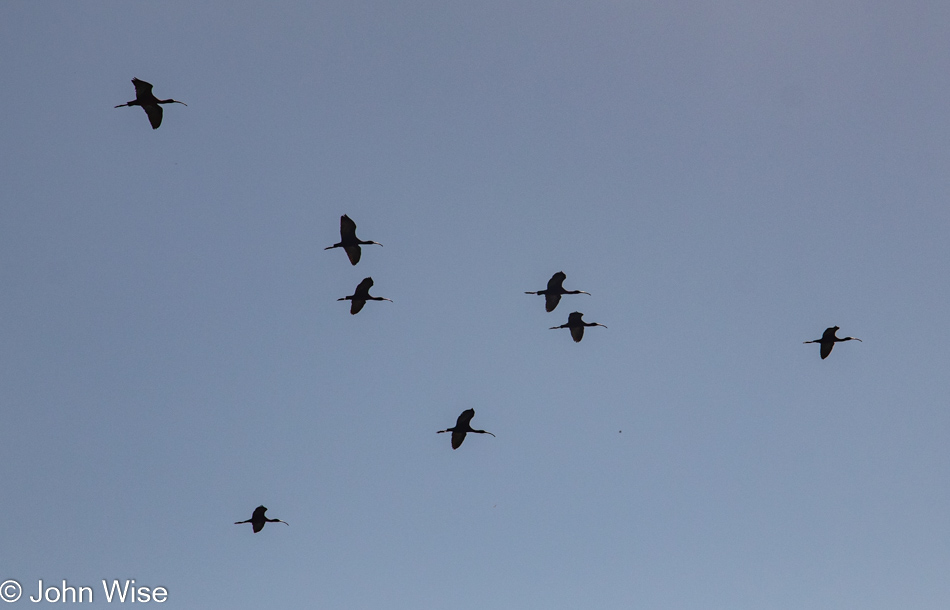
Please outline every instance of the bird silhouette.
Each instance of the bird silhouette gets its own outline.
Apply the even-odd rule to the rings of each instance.
[[[494,434],[486,431],[473,429],[470,425],[470,423],[475,414],[474,409],[467,409],[460,414],[455,427],[445,429],[436,432],[439,433],[452,432],[451,442],[453,450],[457,449],[462,443],[469,432],[473,433],[488,434],[495,436]]]
[[[826,329],[820,339],[816,340],[803,342],[804,344],[815,343],[820,343],[820,353],[821,359],[827,358],[830,354],[834,346],[835,342],[843,342],[852,340],[856,340],[862,342],[859,338],[851,337],[837,338],[836,333],[841,327],[835,326]]]
[[[266,517],[265,514],[268,509],[262,505],[254,510],[251,519],[234,523],[237,524],[251,523],[254,533],[260,532],[266,522],[278,522],[290,525],[286,522],[278,519],[271,519]]]
[[[141,106],[146,113],[153,129],[158,129],[162,122],[163,115],[163,111],[160,104],[165,104],[178,103],[188,106],[183,102],[171,99],[160,100],[155,97],[152,92],[152,84],[133,77],[132,82],[135,88],[136,94],[136,99],[123,104],[115,106],[115,108],[127,106]]]
[[[360,245],[369,245],[373,244],[383,246],[379,242],[359,240],[356,235],[356,223],[345,214],[340,218],[340,227],[341,241],[331,246],[325,248],[325,250],[341,247],[344,249],[352,265],[356,265],[360,261],[361,255],[361,250]]]
[[[582,340],[584,333],[584,328],[591,326],[600,326],[607,328],[604,324],[585,322],[582,319],[583,314],[579,312],[572,312],[569,316],[568,322],[566,324],[549,328],[552,329],[559,329],[566,328],[570,329],[571,335],[575,343]]]
[[[361,311],[367,300],[386,301],[393,302],[389,298],[369,296],[369,290],[374,284],[372,277],[367,277],[362,280],[356,288],[353,295],[351,295],[337,299],[338,301],[351,300],[350,314],[354,315]]]
[[[524,292],[527,294],[545,295],[545,307],[547,312],[552,312],[557,306],[563,294],[585,294],[590,295],[590,293],[578,290],[568,291],[564,289],[562,285],[564,280],[566,279],[566,275],[563,271],[559,271],[552,276],[548,282],[546,289],[534,292]]]

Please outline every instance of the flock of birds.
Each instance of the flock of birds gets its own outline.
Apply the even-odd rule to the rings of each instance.
[[[114,107],[141,106],[146,113],[153,129],[158,129],[162,122],[163,112],[161,105],[177,103],[187,106],[184,102],[172,99],[159,100],[152,92],[152,84],[133,77],[132,82],[135,88],[136,99]],[[353,267],[361,261],[361,245],[383,245],[379,242],[362,240],[356,236],[356,223],[345,214],[340,219],[340,241],[324,249],[343,248]],[[549,313],[555,310],[564,294],[591,294],[580,290],[567,290],[562,287],[567,275],[562,271],[558,271],[550,278],[545,289],[537,291],[526,291],[526,294],[543,295],[545,299],[545,310]],[[472,428],[471,423],[476,411],[470,408],[460,414],[454,427],[436,431],[442,433],[452,432],[451,443],[453,450],[458,449],[468,433],[488,434],[494,437],[493,433]],[[374,284],[372,277],[366,277],[357,286],[352,295],[341,297],[337,301],[351,301],[350,315],[358,314],[369,300],[393,302],[388,298],[369,295],[369,290]],[[583,313],[575,311],[569,314],[567,323],[549,329],[569,329],[574,342],[580,342],[583,338],[585,328],[595,326],[607,327],[603,324],[583,321]],[[826,329],[820,339],[803,342],[820,344],[820,357],[825,360],[830,354],[836,342],[862,341],[855,337],[837,337],[838,325]],[[262,505],[255,509],[250,519],[235,524],[251,523],[254,534],[261,531],[267,522],[288,523],[279,519],[270,519],[265,516],[267,508]]]

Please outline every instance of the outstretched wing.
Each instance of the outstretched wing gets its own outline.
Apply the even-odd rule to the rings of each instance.
[[[366,302],[365,300],[355,298],[351,300],[351,307],[350,311],[351,315],[355,315],[355,314],[359,313],[364,306]]]
[[[566,278],[566,274],[560,271],[555,273],[548,282],[547,287],[547,291],[559,291],[563,290],[563,282]]]
[[[364,277],[362,282],[360,282],[356,287],[356,289],[353,293],[353,299],[361,299],[365,301],[369,294],[369,289],[373,287],[373,278],[369,277]]]
[[[453,431],[451,441],[453,450],[459,448],[466,436],[466,432]]]
[[[545,295],[545,307],[547,312],[552,312],[557,306],[561,298],[561,294],[554,292],[547,291]]]
[[[252,521],[257,521],[266,519],[265,515],[267,508],[262,505],[254,510],[252,517]]]
[[[341,217],[340,230],[342,241],[355,240],[356,223],[345,214]]]
[[[256,533],[260,532],[263,528],[266,522],[262,520],[258,521],[256,520],[252,522],[252,524],[253,532]]]
[[[352,265],[356,265],[360,261],[361,255],[361,249],[359,245],[352,245],[350,246],[345,246],[344,249]]]
[[[157,129],[161,125],[163,117],[163,111],[160,105],[154,104],[142,106],[148,116],[148,118],[153,129]]]
[[[470,423],[473,418],[475,414],[474,409],[467,409],[460,414],[457,420],[456,428],[462,428],[462,429],[470,427]]]
[[[355,294],[363,294],[367,295],[370,288],[374,285],[374,280],[370,277],[365,277],[359,284],[356,289]]]
[[[152,95],[152,91],[153,85],[137,78],[133,78],[132,80],[136,93],[137,98],[146,97]]]
[[[829,356],[834,346],[834,342],[822,342],[820,346],[820,353],[821,359],[825,359]]]
[[[576,342],[580,342],[583,338],[585,326],[574,326],[570,328],[571,335],[575,343]]]

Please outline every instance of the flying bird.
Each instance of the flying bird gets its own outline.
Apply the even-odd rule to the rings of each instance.
[[[557,306],[562,295],[567,294],[585,294],[590,295],[590,293],[578,290],[568,291],[564,289],[562,285],[564,280],[566,279],[566,275],[562,270],[553,275],[547,284],[547,289],[534,292],[524,292],[527,294],[545,295],[545,307],[547,312],[552,312]]]
[[[265,514],[268,509],[262,505],[254,510],[252,517],[248,520],[234,523],[237,524],[252,523],[253,533],[257,533],[262,530],[266,522],[278,522],[290,525],[286,522],[278,519],[271,519],[266,517]]]
[[[549,328],[552,329],[559,329],[566,328],[570,329],[571,335],[575,343],[582,340],[584,333],[584,328],[591,326],[600,326],[607,328],[604,324],[585,322],[582,319],[583,314],[579,312],[572,312],[569,316],[568,322],[566,324]]]
[[[331,246],[325,248],[325,250],[341,247],[344,249],[352,265],[356,265],[360,261],[361,255],[361,250],[360,245],[369,245],[373,244],[383,246],[379,242],[359,240],[356,235],[356,223],[345,214],[340,218],[340,229],[341,241]]]
[[[439,433],[452,432],[451,442],[453,450],[457,449],[462,443],[469,432],[473,433],[488,434],[495,436],[494,434],[486,431],[473,429],[470,425],[470,423],[475,414],[474,409],[467,409],[460,414],[455,427],[445,429],[436,432]]]
[[[163,111],[160,104],[165,104],[178,103],[188,106],[184,103],[173,99],[160,100],[155,97],[152,92],[152,84],[133,77],[132,82],[135,88],[136,94],[136,99],[123,104],[115,106],[115,108],[126,106],[141,106],[146,113],[153,129],[158,129],[162,122],[163,115]]]
[[[856,340],[862,342],[859,338],[851,337],[837,338],[836,333],[841,327],[835,326],[826,329],[820,339],[816,340],[803,342],[804,344],[815,343],[820,343],[820,353],[821,359],[827,358],[830,354],[834,346],[835,342],[843,342],[852,340]]]
[[[367,277],[362,280],[356,288],[353,295],[348,296],[337,299],[338,301],[351,300],[350,314],[354,315],[361,311],[367,300],[386,301],[393,302],[389,298],[369,296],[369,290],[374,284],[372,277]]]

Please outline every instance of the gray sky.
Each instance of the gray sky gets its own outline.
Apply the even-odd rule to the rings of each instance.
[[[15,578],[33,595],[38,581],[95,586],[99,606],[103,577],[168,588],[167,608],[362,608],[943,609],[950,603],[948,350],[950,138],[950,5],[944,2],[346,2],[0,3],[0,79],[5,91],[0,131],[0,466],[5,516],[0,527],[0,580]],[[178,99],[155,132],[140,108],[112,108],[133,98],[132,76],[154,83],[156,96]],[[378,241],[354,268],[335,244],[343,212],[356,220],[361,238]],[[558,270],[587,295],[569,296],[549,315],[536,291]],[[370,303],[355,317],[338,301],[368,275],[390,303]],[[457,452],[441,434],[467,407],[477,410],[473,424],[498,436],[471,435]],[[832,324],[865,341],[840,344],[825,362],[810,341]],[[575,309],[610,328],[590,328],[580,345],[556,327]],[[261,503],[290,525],[234,526]]]

